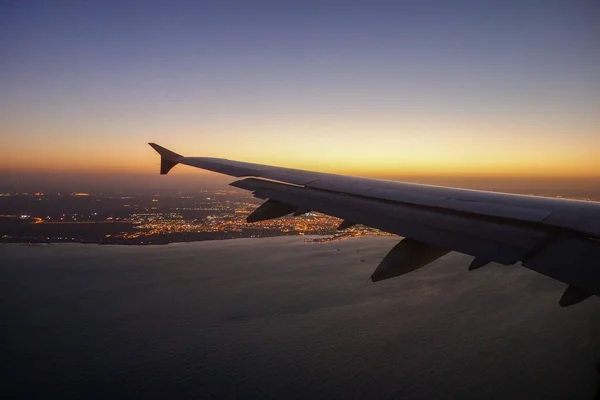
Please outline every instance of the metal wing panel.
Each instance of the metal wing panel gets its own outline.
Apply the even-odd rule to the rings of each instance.
[[[259,189],[270,189],[295,195],[316,198],[326,201],[333,201],[345,204],[354,209],[368,211],[383,216],[412,222],[435,228],[441,228],[468,234],[476,233],[480,237],[494,241],[527,248],[531,248],[547,236],[547,232],[532,227],[491,221],[487,219],[478,219],[450,213],[445,213],[438,210],[428,209],[401,204],[380,202],[367,198],[361,198],[297,187],[251,178],[235,182],[232,185],[250,190],[259,190],[257,194],[263,193]]]
[[[234,186],[254,191],[257,197],[275,199],[279,201],[346,219],[389,232],[417,239],[424,242],[447,248],[506,264],[512,264],[548,237],[546,232],[527,227],[504,224],[483,220],[476,220],[455,215],[446,214],[436,211],[420,209],[405,205],[381,203],[370,199],[350,196],[249,178],[231,184]]]
[[[580,202],[582,204],[575,208],[555,212],[542,222],[544,224],[550,226],[556,226],[567,227],[594,237],[600,238],[600,211],[599,213],[600,203],[592,202]]]
[[[457,251],[509,265],[517,261],[523,252],[522,248],[485,240],[473,235],[465,235],[438,228],[434,228],[408,221],[387,217],[374,213],[366,207],[362,209],[354,208],[340,202],[334,198],[328,200],[299,196],[287,193],[279,192],[268,189],[259,190],[261,197],[265,196],[302,207],[307,207],[313,210],[344,219],[350,220],[388,232],[411,238],[438,246],[451,248]]]
[[[448,194],[445,196],[435,196],[427,194],[407,193],[401,192],[390,188],[384,189],[376,188],[368,192],[367,196],[379,199],[403,202],[419,205],[423,205],[489,216],[526,221],[541,222],[551,214],[551,210],[537,208],[521,207],[480,201],[453,197]]]

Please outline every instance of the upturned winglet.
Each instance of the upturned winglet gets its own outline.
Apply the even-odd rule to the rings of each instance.
[[[173,167],[179,163],[179,161],[183,156],[167,149],[154,143],[148,143],[154,150],[158,152],[161,157],[160,174],[167,174]]]

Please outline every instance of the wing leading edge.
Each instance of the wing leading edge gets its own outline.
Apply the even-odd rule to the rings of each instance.
[[[491,262],[509,265],[519,262],[524,266],[569,285],[559,303],[563,306],[574,304],[592,295],[600,295],[600,203],[498,193],[352,177],[215,158],[183,156],[158,145],[149,143],[161,156],[161,174],[166,174],[179,163],[244,179],[233,181],[232,186],[252,191],[255,197],[265,199],[265,203],[248,217],[249,223],[290,214],[298,215],[311,210],[344,219],[340,229],[358,223],[405,237],[383,260],[371,277],[373,281],[383,280],[421,268],[452,250],[476,257],[468,269],[477,269]]]

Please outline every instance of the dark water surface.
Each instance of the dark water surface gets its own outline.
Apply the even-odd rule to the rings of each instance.
[[[468,273],[469,257],[453,253],[432,265],[403,277],[375,284],[365,282],[374,268],[398,239],[387,237],[372,237],[325,244],[305,244],[299,236],[268,239],[247,239],[148,247],[80,245],[25,246],[0,244],[0,303],[3,392],[11,398],[313,398],[432,399],[592,399],[598,381],[593,365],[600,354],[600,302],[597,297],[565,310],[556,305],[565,285],[519,267],[492,266]]]

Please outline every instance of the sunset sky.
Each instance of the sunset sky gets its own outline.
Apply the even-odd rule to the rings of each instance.
[[[331,1],[189,1],[10,1],[0,2],[0,173],[5,181],[27,175],[83,172],[97,174],[158,174],[158,157],[146,143],[155,142],[185,155],[220,157],[306,169],[389,178],[405,176],[600,176],[600,7],[593,1]],[[179,167],[172,174],[204,173]]]

